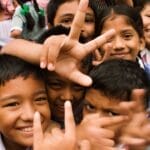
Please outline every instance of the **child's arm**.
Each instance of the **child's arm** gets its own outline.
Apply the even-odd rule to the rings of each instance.
[[[88,5],[88,0],[81,0],[76,15],[72,24],[70,32],[68,36],[64,36],[60,35],[51,37],[46,40],[43,45],[32,43],[22,40],[16,40],[17,42],[14,40],[8,45],[4,47],[1,51],[1,53],[10,54],[17,56],[26,60],[30,62],[39,64],[43,68],[47,68],[51,71],[55,70],[57,73],[75,82],[84,86],[89,86],[92,82],[91,78],[84,74],[79,71],[78,67],[81,61],[85,56],[93,51],[98,48],[106,42],[111,36],[115,34],[114,30],[109,31],[106,33],[87,43],[83,44],[79,43],[79,41],[78,41],[84,21],[86,9]]]
[[[66,102],[65,105],[65,133],[62,132],[61,129],[57,128],[54,128],[51,133],[43,133],[41,125],[40,116],[40,114],[36,112],[34,116],[34,133],[33,146],[33,150],[70,150],[77,150],[78,145],[76,135],[75,124],[72,110],[70,102]],[[80,150],[90,150],[90,146],[88,141],[83,141],[81,145]]]

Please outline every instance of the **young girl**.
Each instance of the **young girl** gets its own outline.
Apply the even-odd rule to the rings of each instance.
[[[111,45],[110,56],[109,54],[109,59],[116,58],[128,59],[131,60],[136,61],[137,56],[138,52],[144,48],[144,45],[143,26],[142,20],[139,14],[132,8],[127,6],[115,6],[113,7],[104,9],[98,17],[98,21],[96,25],[97,35],[102,34],[109,30],[110,29],[115,29],[116,33],[111,39],[107,41],[107,43],[102,46],[100,50],[101,54],[105,52],[108,45],[108,44]]]
[[[149,61],[150,63],[149,51],[145,50],[141,52],[139,52],[145,48],[145,42],[144,37],[146,40],[146,48],[148,44],[148,34],[144,32],[143,34],[143,28],[144,30],[142,19],[140,15],[136,9],[126,6],[113,6],[115,7],[107,8],[101,11],[100,15],[98,17],[96,27],[97,34],[102,34],[109,30],[110,29],[115,29],[116,33],[116,35],[112,38],[105,44],[101,47],[100,51],[101,55],[106,54],[106,50],[108,54],[108,44],[110,45],[111,43],[111,47],[109,53],[110,53],[107,59],[118,58],[126,59],[136,61],[139,63],[142,68],[144,68],[147,73],[150,74],[150,70]],[[148,25],[146,31],[148,32]],[[147,53],[145,57],[144,58],[145,53]],[[147,37],[144,36],[147,35]]]
[[[17,1],[20,6],[17,7],[12,19],[11,37],[18,38],[22,38],[34,41],[35,40],[45,31],[45,26],[46,28],[45,21],[45,13],[43,9],[39,7],[36,1],[37,0],[33,0],[33,2],[30,0],[26,0],[20,1],[22,0],[17,0]]]

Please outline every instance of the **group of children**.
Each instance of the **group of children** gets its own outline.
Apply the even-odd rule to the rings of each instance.
[[[135,8],[125,5],[107,6],[99,12],[93,0],[79,0],[68,0],[52,0],[48,3],[47,10],[47,18],[50,29],[46,30],[36,42],[27,41],[22,39],[13,40],[2,48],[0,59],[1,63],[0,84],[0,115],[1,123],[0,127],[1,139],[1,150],[22,150],[31,149],[38,150],[42,149],[47,150],[68,149],[72,150],[79,149],[108,150],[119,149],[142,150],[149,149],[150,137],[149,109],[150,93],[150,67],[149,34],[150,20],[149,18],[150,0],[143,0],[142,5]],[[72,106],[71,110],[70,102]]]

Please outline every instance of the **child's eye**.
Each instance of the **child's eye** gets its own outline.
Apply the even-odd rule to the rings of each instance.
[[[129,40],[134,36],[131,34],[125,34],[124,37],[125,40]]]
[[[118,116],[119,114],[115,112],[109,111],[108,114],[110,117],[113,116]]]
[[[145,16],[149,18],[150,16],[150,14],[148,14]]]
[[[6,104],[2,107],[15,107],[19,105],[19,103],[17,102],[12,102],[7,104]]]
[[[96,109],[93,105],[89,104],[85,104],[85,107],[87,111],[91,112],[95,112],[96,110]]]
[[[42,97],[38,97],[35,99],[36,103],[41,103],[39,104],[44,103],[46,102],[46,104],[48,100],[47,96],[40,96]]]
[[[50,82],[46,85],[48,85],[48,87],[55,90],[60,89],[62,88],[62,84],[55,82]]]
[[[60,23],[61,24],[66,24],[67,25],[72,23],[73,19],[74,18],[65,18],[61,20]]]
[[[83,91],[85,88],[81,86],[77,85],[74,85],[73,88],[75,91]]]
[[[86,16],[85,21],[87,23],[94,23],[94,18],[91,16]]]

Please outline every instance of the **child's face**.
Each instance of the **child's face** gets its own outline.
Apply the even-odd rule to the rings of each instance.
[[[100,117],[110,117],[117,116],[121,115],[130,116],[129,112],[127,112],[121,109],[121,105],[118,105],[123,101],[115,99],[111,98],[111,99],[104,95],[98,90],[92,88],[88,90],[85,95],[85,102],[83,110],[83,116],[93,113],[99,113]],[[115,133],[114,139],[117,143],[119,137],[120,131],[120,129],[128,122],[122,122],[124,123],[113,124],[113,125],[111,124],[104,127],[111,130]]]
[[[68,2],[64,3],[61,5],[59,7],[56,13],[54,20],[54,26],[60,24],[66,27],[70,27],[72,23],[74,17],[78,7],[78,1],[71,1],[73,2]],[[95,17],[94,13],[92,9],[88,7],[86,15],[85,22],[81,31],[83,35],[83,36],[87,38],[87,40],[90,40],[93,36],[95,29]]]
[[[16,147],[18,143],[18,145],[27,146],[32,146],[33,142],[33,118],[35,111],[38,111],[41,115],[41,121],[43,129],[44,130],[47,128],[50,120],[50,111],[46,92],[45,87],[43,82],[35,79],[33,76],[29,76],[26,80],[21,77],[16,78],[9,81],[3,86],[0,86],[0,132],[3,134],[5,142],[9,144],[15,143]]]
[[[124,101],[122,101],[118,99],[110,98],[106,96],[98,90],[91,88],[86,92],[85,97],[85,102],[84,106],[83,113],[84,116],[91,113],[99,113],[100,115],[100,117],[110,117],[122,115],[130,115],[127,113],[132,113],[122,110],[121,104],[120,106],[119,104]],[[116,133],[118,130],[123,124],[117,124],[112,126],[108,126],[108,128],[114,130]],[[138,106],[138,105],[142,106],[141,102],[140,104],[135,105]],[[141,109],[145,107],[140,107]]]
[[[104,51],[106,50],[107,45],[111,43],[112,45],[110,53],[110,59],[115,58],[120,58],[124,59],[131,60],[135,61],[139,50],[143,49],[144,47],[144,42],[143,38],[140,38],[137,32],[133,27],[132,25],[127,22],[127,18],[125,16],[121,15],[114,15],[106,20],[103,25],[103,29],[102,29],[101,33],[105,33],[107,31],[111,29],[115,29],[116,33],[115,36],[110,39],[107,43],[102,46],[101,50]]]
[[[62,77],[55,73],[51,73],[48,77],[47,86],[49,99],[50,101],[51,111],[54,117],[58,119],[58,120],[63,122],[64,120],[64,105],[65,101],[70,100],[72,102],[73,108],[78,106],[79,102],[80,104],[82,99],[83,99],[84,93],[84,87],[83,87],[72,82]]]
[[[146,43],[149,49],[150,49],[150,3],[147,4],[147,6],[146,4],[144,8],[141,12],[141,14],[144,26],[144,35]]]
[[[99,113],[100,115],[100,117],[107,116],[111,116],[109,117],[114,116],[121,115],[121,113],[118,108],[118,105],[120,101],[118,100],[109,99],[109,98],[104,95],[98,90],[92,88],[88,90],[85,95],[85,102],[84,111],[84,115],[91,113]]]

